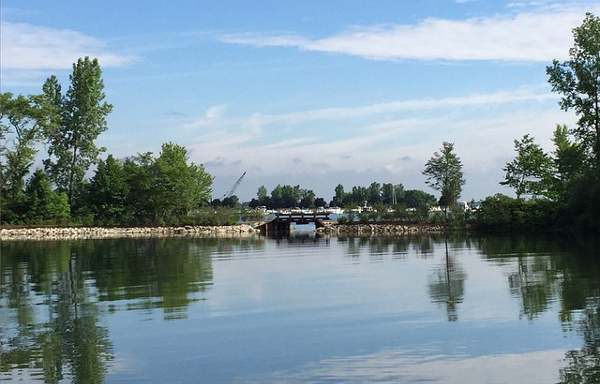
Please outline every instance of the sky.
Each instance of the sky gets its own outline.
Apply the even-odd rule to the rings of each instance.
[[[426,186],[422,171],[427,160],[446,142],[453,142],[463,165],[466,183],[460,200],[480,199],[498,192],[513,195],[509,188],[499,185],[505,175],[501,168],[514,157],[514,141],[529,133],[548,151],[552,151],[551,137],[556,124],[576,125],[576,115],[559,109],[559,98],[547,82],[546,67],[555,59],[566,60],[573,43],[572,28],[580,25],[587,11],[600,15],[599,1],[406,0],[267,0],[253,1],[205,0],[149,1],[118,0],[61,1],[5,0],[1,1],[0,91],[21,94],[38,94],[45,79],[54,74],[67,89],[73,64],[81,56],[97,57],[102,67],[106,98],[115,108],[107,118],[109,129],[96,140],[109,153],[121,158],[147,152],[159,155],[161,143],[175,142],[188,148],[190,161],[201,164],[214,176],[213,198],[221,198],[243,173],[248,172],[235,193],[245,202],[253,198],[262,184],[270,191],[278,184],[300,185],[329,200],[340,182],[347,190],[356,185],[368,186],[371,182],[403,184],[406,189],[422,189],[440,195]]]

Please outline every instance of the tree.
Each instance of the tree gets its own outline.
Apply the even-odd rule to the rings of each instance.
[[[365,205],[367,201],[368,195],[367,188],[360,186],[353,186],[349,197],[351,198],[348,202],[349,204],[353,204],[361,206]]]
[[[309,189],[301,189],[300,194],[300,199],[299,204],[301,208],[309,208],[314,206],[316,196],[314,192],[315,191],[313,191]]]
[[[370,205],[375,205],[381,203],[382,199],[382,189],[380,184],[376,182],[374,182],[370,184],[370,185],[367,189],[367,200]]]
[[[423,175],[427,176],[426,184],[436,190],[441,191],[443,201],[447,204],[443,207],[453,207],[460,196],[465,180],[463,177],[462,164],[457,156],[453,151],[454,147],[454,143],[443,142],[443,146],[441,149],[441,153],[435,152],[433,156],[425,165]]]
[[[319,197],[315,199],[314,202],[315,207],[319,208],[320,207],[327,207],[327,203],[324,198]]]
[[[339,184],[335,187],[335,194],[332,200],[331,205],[332,206],[344,207],[344,200],[346,196],[343,185]]]
[[[258,189],[257,196],[259,201],[267,197],[267,190],[264,185],[261,185]]]
[[[162,150],[160,155],[153,163],[153,172],[156,178],[156,187],[155,191],[159,206],[161,208],[160,215],[163,220],[175,213],[180,214],[186,214],[193,209],[210,202],[211,193],[212,193],[211,187],[213,179],[211,175],[207,173],[201,165],[197,165],[193,163],[187,165],[187,150],[182,146],[172,143],[166,143],[162,145]]]
[[[97,147],[94,141],[103,132],[107,130],[106,116],[112,111],[112,105],[105,102],[104,85],[101,76],[101,69],[97,59],[90,60],[88,56],[73,65],[73,71],[70,77],[71,84],[66,94],[62,97],[60,86],[55,76],[48,79],[44,86],[44,93],[46,98],[55,108],[55,114],[54,118],[57,123],[57,128],[49,135],[48,158],[44,162],[45,167],[55,184],[61,189],[67,192],[71,206],[75,197],[83,192],[85,174],[91,165],[97,162],[99,154],[105,149]]]
[[[555,197],[564,198],[573,182],[577,177],[581,175],[584,169],[585,154],[580,144],[570,141],[567,125],[557,125],[554,133],[553,140],[555,147],[552,159],[553,170],[552,191]]]
[[[573,109],[579,118],[577,126],[574,130],[575,135],[582,143],[585,149],[591,152],[595,158],[595,166],[600,168],[600,18],[590,13],[587,13],[582,25],[573,29],[574,45],[569,51],[569,60],[562,63],[555,59],[546,69],[553,91],[563,95],[559,105],[565,111]]]
[[[540,146],[534,142],[534,138],[527,134],[520,140],[514,140],[516,157],[503,168],[506,173],[504,181],[500,182],[501,185],[507,185],[515,189],[515,193],[519,199],[522,195],[531,195],[536,196],[548,194],[549,185],[548,181],[551,173],[551,159],[544,152]]]
[[[67,197],[65,193],[53,191],[50,181],[46,173],[42,169],[37,169],[28,181],[25,191],[27,210],[26,217],[29,222],[37,223],[41,223],[50,221],[55,222],[59,222],[67,220],[70,214],[70,208],[68,204]]]
[[[24,179],[33,163],[37,150],[34,146],[44,138],[46,130],[50,128],[51,124],[45,107],[44,98],[38,95],[25,97],[20,95],[13,99],[13,93],[2,93],[0,97],[0,144],[0,181],[0,190],[6,190],[12,199],[22,192],[24,185]]]
[[[404,186],[401,184],[394,185],[391,183],[384,183],[382,186],[382,202],[385,204],[392,205],[400,203],[403,200],[405,191],[404,190]]]
[[[87,203],[90,207],[96,221],[106,224],[117,224],[124,218],[126,211],[126,204],[129,192],[129,186],[126,181],[122,162],[111,155],[109,155],[105,161],[99,161],[98,166],[89,186],[88,191]]]
[[[147,223],[160,224],[177,215],[184,215],[197,208],[210,202],[213,177],[205,171],[202,165],[188,164],[187,151],[184,147],[171,143],[162,144],[162,152],[158,158],[154,158],[152,153],[139,154],[125,161],[124,166],[125,177],[130,191],[127,203],[130,216],[136,221]]]

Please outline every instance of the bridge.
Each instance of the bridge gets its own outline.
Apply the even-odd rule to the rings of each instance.
[[[264,223],[258,227],[262,233],[283,232],[289,232],[292,223],[297,224],[305,224],[314,223],[316,228],[324,227],[324,221],[329,220],[329,213],[317,213],[313,212],[309,213],[302,213],[277,213],[275,218],[270,221]]]

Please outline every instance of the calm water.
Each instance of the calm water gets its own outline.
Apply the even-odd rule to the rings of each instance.
[[[450,238],[446,244],[443,238],[316,238],[305,235],[279,241],[270,239],[163,239],[48,242],[5,242],[1,244],[0,299],[1,382],[62,383],[322,383],[596,383],[600,382],[600,256],[597,241],[548,238]]]

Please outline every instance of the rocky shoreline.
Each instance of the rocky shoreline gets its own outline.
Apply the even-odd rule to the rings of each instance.
[[[259,233],[256,224],[240,224],[231,226],[191,226],[169,227],[41,227],[19,228],[0,228],[0,241],[38,240],[102,239],[119,238],[181,237],[228,237],[251,236]],[[443,233],[445,229],[443,225],[401,224],[380,223],[364,224],[357,223],[349,224],[340,224],[329,222],[323,227],[317,229],[315,233],[333,236],[395,236],[437,234]]]
[[[250,225],[243,224],[231,226],[193,226],[171,227],[46,227],[24,228],[4,228],[0,229],[0,241],[21,240],[54,240],[87,239],[128,238],[161,237],[221,237],[246,236],[254,234],[257,231]]]
[[[441,225],[428,225],[403,223],[401,224],[391,223],[382,224],[378,223],[366,224],[360,224],[358,223],[348,224],[326,223],[324,227],[318,228],[316,232],[330,235],[351,236],[361,236],[376,235],[397,236],[427,234],[441,234],[447,229]]]

